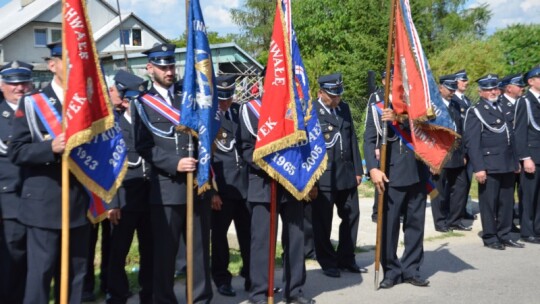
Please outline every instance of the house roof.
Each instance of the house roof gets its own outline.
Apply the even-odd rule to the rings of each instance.
[[[61,0],[36,0],[23,8],[21,4],[20,0],[13,0],[0,8],[0,30],[0,40],[3,40],[7,37],[35,19],[44,12],[52,7]]]
[[[109,33],[120,25],[120,18],[114,18],[101,28],[94,33],[94,40],[98,41]],[[163,42],[168,40],[153,28],[133,13],[128,14],[122,14],[121,17],[122,22],[125,22],[128,18],[132,17],[136,19],[140,23],[153,33],[159,37]]]
[[[4,39],[25,25],[31,22],[60,1],[61,0],[35,0],[23,8],[21,4],[20,0],[13,0],[0,8],[0,36],[0,41]],[[113,18],[111,21],[94,33],[94,39],[98,41],[111,31],[115,29],[120,23],[118,18]],[[122,19],[123,21],[127,19],[131,16],[164,41],[168,40],[164,37],[148,24],[131,12],[130,14],[122,14]],[[109,9],[118,14],[117,10],[106,2],[102,0],[97,0],[104,4]]]

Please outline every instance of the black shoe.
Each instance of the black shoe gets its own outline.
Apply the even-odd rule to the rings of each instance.
[[[337,278],[340,277],[340,271],[336,268],[326,268],[328,269],[323,269],[323,274],[329,277]]]
[[[246,291],[250,291],[251,287],[252,284],[250,279],[245,279],[244,286],[244,290]]]
[[[93,292],[85,291],[83,291],[81,299],[81,302],[92,302],[96,301],[96,298]]]
[[[389,289],[393,287],[394,285],[394,281],[390,279],[385,279],[380,283],[379,287],[383,289]]]
[[[267,300],[262,300],[256,301],[252,300],[248,300],[248,303],[251,304],[266,304],[268,303]]]
[[[273,292],[276,293],[281,293],[282,292],[282,288],[280,287],[274,287]]]
[[[314,304],[317,302],[313,299],[309,299],[302,296],[296,296],[298,297],[293,297],[286,299],[286,303],[301,304]]]
[[[506,249],[505,248],[505,247],[502,243],[498,242],[493,242],[495,243],[487,244],[483,245],[491,249],[502,250]]]
[[[415,286],[423,287],[427,287],[428,286],[430,282],[428,280],[420,278],[420,277],[415,276],[413,277],[404,279],[404,282],[407,283],[411,284]]]
[[[452,232],[452,229],[446,226],[442,227],[435,227],[435,230],[442,233]]]
[[[535,244],[540,244],[540,238],[532,236],[528,237],[521,237],[521,240],[524,242]]]
[[[477,215],[475,214],[473,214],[466,212],[464,216],[463,215],[463,219],[470,220],[475,220],[477,219]]]
[[[371,218],[372,222],[377,223],[378,217],[379,216],[375,213],[371,215]]]
[[[222,284],[224,285],[220,285],[217,290],[220,294],[225,296],[232,297],[236,296],[236,292],[232,287],[230,284]]]
[[[520,248],[524,248],[525,246],[525,244],[517,242],[518,241],[508,240],[503,240],[502,243],[504,245],[507,247]]]
[[[345,270],[348,271],[352,273],[366,273],[368,272],[367,268],[359,267],[356,263],[348,265],[347,266],[343,266],[343,265],[339,267],[341,270]]]
[[[460,224],[450,226],[449,229],[453,230],[466,231],[471,231],[472,229],[472,227],[463,225],[462,223],[458,223]]]

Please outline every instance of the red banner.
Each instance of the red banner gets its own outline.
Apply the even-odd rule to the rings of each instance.
[[[65,63],[64,67],[67,71],[67,82],[64,103],[64,113],[66,144],[66,152],[72,150],[73,148],[89,141],[96,135],[113,127],[114,121],[110,106],[109,99],[103,79],[87,14],[84,0],[63,0],[63,58]]]
[[[285,32],[283,21],[282,11],[279,7],[280,3],[278,0],[274,23],[274,27],[271,41],[266,73],[264,84],[264,90],[258,128],[256,148],[254,154],[254,160],[277,150],[290,145],[292,140],[296,141],[297,122],[294,118],[295,104],[294,93],[292,90],[292,72],[289,47],[286,37],[289,34]]]

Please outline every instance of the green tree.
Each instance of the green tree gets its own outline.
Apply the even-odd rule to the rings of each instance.
[[[276,4],[275,0],[245,0],[245,3],[242,8],[232,9],[230,11],[233,22],[240,26],[241,32],[236,41],[240,46],[252,54],[262,62],[266,64],[265,60],[267,55],[272,33],[272,26],[275,13]],[[258,58],[262,56],[264,58]]]
[[[498,39],[485,39],[479,40],[472,36],[460,38],[459,47],[450,46],[430,58],[430,64],[435,78],[438,79],[438,76],[453,73],[461,69],[466,68],[470,80],[467,95],[474,100],[478,98],[477,86],[475,82],[476,79],[488,73],[493,73],[501,75],[506,75],[509,71],[508,66],[505,62],[504,53],[500,51],[503,47],[503,43]]]
[[[489,41],[502,41],[500,51],[503,55],[507,68],[507,73],[522,73],[527,71],[539,63],[538,54],[540,54],[540,42],[538,38],[540,37],[540,25],[536,24],[525,25],[521,24],[517,24],[506,27],[507,28],[496,31],[492,36]]]
[[[210,44],[215,44],[231,42],[235,40],[236,36],[233,34],[228,34],[224,36],[220,36],[218,32],[210,31],[208,31],[207,34],[208,39]],[[175,45],[180,48],[182,47],[186,47],[187,45],[187,40],[186,35],[185,33],[176,39],[171,39],[170,42],[171,43]]]

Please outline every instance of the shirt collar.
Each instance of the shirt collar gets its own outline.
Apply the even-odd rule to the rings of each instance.
[[[504,94],[504,97],[508,100],[514,105],[516,101],[516,99],[509,96],[510,95]]]
[[[127,111],[124,111],[123,115],[126,120],[131,124],[132,123],[131,118],[131,117],[128,113]]]
[[[56,96],[62,105],[63,105],[64,99],[64,91],[62,87],[56,83],[55,79],[54,78],[51,82],[51,86]]]
[[[155,85],[154,83],[154,87],[159,94],[165,99],[165,101],[169,103],[169,105],[172,105],[173,100],[168,100],[170,99],[169,96],[174,96],[173,91],[173,86],[172,86],[168,89],[166,89],[158,85]]]

